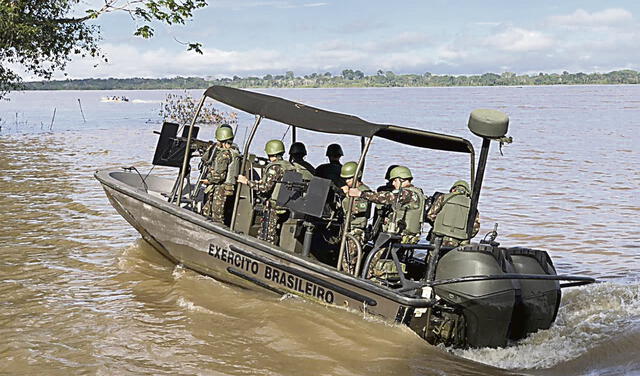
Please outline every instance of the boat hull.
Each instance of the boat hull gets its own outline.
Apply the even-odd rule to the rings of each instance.
[[[294,294],[323,304],[356,310],[389,321],[408,322],[414,309],[429,306],[429,300],[396,294],[371,282],[340,273],[334,268],[287,253],[255,238],[232,232],[207,220],[202,216],[168,202],[159,195],[149,194],[142,185],[130,183],[135,174],[124,173],[117,170],[97,171],[95,176],[101,183],[112,205],[141,235],[152,246],[171,261],[213,278],[247,288],[269,291],[280,294]],[[163,185],[170,186],[168,179]]]

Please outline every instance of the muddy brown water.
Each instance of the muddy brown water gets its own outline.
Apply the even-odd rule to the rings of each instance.
[[[112,209],[92,173],[99,168],[135,165],[145,174],[149,169],[158,127],[157,110],[165,91],[97,92],[32,92],[11,94],[12,101],[0,104],[0,374],[67,374],[390,375],[484,375],[489,374],[620,375],[640,373],[640,170],[640,86],[579,86],[571,87],[273,90],[266,91],[322,108],[355,114],[367,119],[460,135],[480,144],[464,127],[470,110],[480,107],[498,108],[509,113],[514,144],[503,147],[504,157],[493,144],[481,199],[482,235],[498,221],[501,243],[548,249],[560,273],[590,275],[605,282],[597,285],[565,290],[558,320],[550,330],[541,331],[505,349],[453,350],[426,344],[405,327],[385,324],[357,313],[322,306],[297,298],[237,289],[170,263],[155,251]],[[452,181],[468,176],[468,157],[426,151],[374,140],[364,179],[372,185],[380,184],[387,164],[400,162],[410,165],[424,191],[446,190]],[[300,131],[297,136],[308,144],[310,162],[322,163],[324,146],[333,141],[341,142],[347,153],[345,161],[356,157],[359,139],[321,135]],[[266,122],[253,149],[259,153],[264,140],[282,137],[287,128]],[[123,94],[133,99],[131,103],[102,103],[100,97]],[[241,115],[237,139],[242,144],[243,132],[252,119]],[[175,171],[158,168],[151,172],[171,176]],[[80,98],[87,121],[83,122],[76,99]],[[54,107],[57,113],[52,130],[48,131]],[[212,130],[203,129],[202,138],[210,137]]]

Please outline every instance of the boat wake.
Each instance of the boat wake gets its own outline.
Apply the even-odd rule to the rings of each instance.
[[[130,102],[132,103],[140,103],[144,104],[155,103],[161,103],[164,101],[160,100],[149,100],[139,99],[135,99]]]
[[[183,297],[179,297],[177,300],[177,305],[189,311],[194,312],[205,313],[211,315],[219,316],[221,314],[219,314],[204,307],[196,304],[194,302],[190,301]]]
[[[606,359],[621,351],[616,344],[621,343],[640,343],[640,282],[624,285],[604,283],[581,288],[577,288],[563,292],[562,304],[555,324],[549,329],[536,332],[510,347],[493,349],[489,348],[460,350],[453,349],[449,350],[458,356],[498,367],[513,370],[547,369],[569,361],[577,363],[590,363],[588,359],[591,355]],[[640,368],[640,363],[626,366]]]

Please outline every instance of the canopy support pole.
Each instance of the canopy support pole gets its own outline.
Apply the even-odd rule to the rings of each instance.
[[[297,140],[297,132],[296,134],[297,127],[293,126],[292,127],[292,144],[296,142]]]
[[[351,215],[353,208],[354,197],[349,196],[348,201],[347,212],[345,216],[345,220],[341,240],[339,251],[338,259],[337,270],[340,271],[342,266],[342,260],[346,244],[347,235],[350,227],[351,221]],[[353,179],[353,188],[357,188],[360,179],[358,177],[363,168],[364,164],[365,157],[371,144],[373,137],[369,137],[364,144]],[[356,270],[354,275],[358,275],[358,270]],[[361,139],[364,141],[364,138]]]
[[[472,148],[470,152],[470,183],[473,184],[475,177],[475,152],[473,148]]]
[[[469,215],[467,222],[467,235],[469,240],[471,239],[476,215],[477,215],[477,208],[484,174],[491,140],[488,138],[483,138],[483,142],[478,163],[478,167],[477,174],[474,181],[473,181],[471,202],[470,206]]]
[[[204,102],[207,97],[203,96],[200,101],[190,124],[187,139],[180,175],[179,184],[177,194],[177,206],[180,207],[185,176],[189,159],[191,143],[193,128],[195,124],[197,118],[204,104]]]
[[[248,138],[244,146],[242,163],[241,164],[240,174],[244,174],[246,167],[248,156],[249,151],[249,147],[254,137],[258,127],[261,121],[262,117],[261,115],[256,115],[254,124],[251,130]],[[236,194],[234,199],[234,203],[230,228],[233,231],[235,227],[240,196],[241,183],[237,181],[236,186]],[[253,176],[248,176],[247,178],[251,179]]]

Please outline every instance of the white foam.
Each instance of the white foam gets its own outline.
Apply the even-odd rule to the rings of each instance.
[[[162,100],[147,100],[139,99],[135,99],[130,102],[132,103],[162,103]]]
[[[188,310],[188,311],[204,313],[210,314],[214,314],[216,313],[204,307],[198,305],[188,300],[183,297],[179,297],[177,300],[178,307],[179,306]]]
[[[575,358],[619,335],[627,328],[632,328],[640,316],[640,283],[624,286],[611,283],[604,283],[563,291],[563,302],[555,324],[549,329],[536,332],[512,346],[505,348],[491,349],[487,348],[463,350],[450,350],[455,354],[472,360],[507,369],[521,369],[548,368]]]
[[[172,278],[173,276],[174,280],[178,280],[182,278],[185,274],[186,272],[185,268],[180,264],[177,264],[174,268],[172,272]]]
[[[279,300],[280,301],[290,300],[299,301],[304,301],[304,299],[297,295],[290,293],[286,293],[280,297]]]

